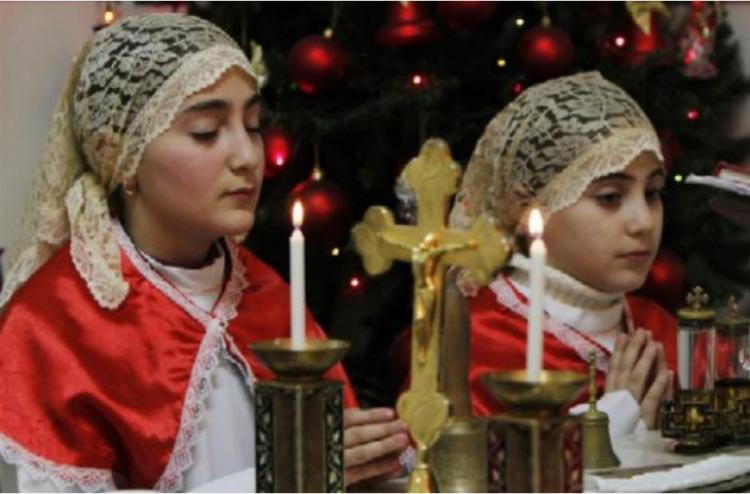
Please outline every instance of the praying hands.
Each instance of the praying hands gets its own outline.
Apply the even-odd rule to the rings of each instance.
[[[623,389],[628,390],[639,404],[642,418],[649,429],[656,428],[660,404],[663,399],[672,399],[672,372],[668,369],[662,344],[651,339],[651,333],[644,329],[639,329],[631,335],[621,334],[616,341],[606,381],[606,388],[607,392]]]

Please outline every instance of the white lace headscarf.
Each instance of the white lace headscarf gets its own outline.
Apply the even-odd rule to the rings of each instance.
[[[624,90],[603,78],[598,72],[588,72],[555,79],[530,87],[492,119],[480,138],[468,165],[450,217],[451,226],[467,229],[472,220],[483,213],[507,232],[515,231],[522,210],[521,205],[530,201],[552,214],[574,204],[593,181],[604,176],[624,170],[634,158],[645,151],[651,151],[663,161],[659,140],[650,121],[638,105]]]
[[[265,82],[266,72],[260,48],[255,46],[251,62],[231,38],[215,25],[199,18],[177,14],[152,14],[126,18],[95,34],[83,48],[73,67],[56,107],[43,154],[41,167],[28,201],[14,260],[0,298],[0,312],[18,288],[69,239],[74,265],[98,304],[109,309],[117,308],[127,296],[129,288],[122,276],[119,247],[113,235],[112,222],[107,199],[125,181],[134,176],[146,146],[169,128],[179,108],[187,97],[213,84],[231,67],[239,67],[256,80],[259,87]]]

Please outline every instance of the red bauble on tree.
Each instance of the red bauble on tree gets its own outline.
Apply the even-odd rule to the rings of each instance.
[[[492,16],[496,9],[496,3],[491,1],[479,1],[465,0],[463,1],[444,1],[438,3],[438,10],[452,28],[457,30],[464,31],[472,30],[478,28],[487,22]]]
[[[302,229],[308,242],[326,246],[338,246],[348,237],[351,219],[350,202],[344,190],[333,182],[325,179],[310,179],[298,185],[291,191],[289,205],[293,204],[296,200],[300,200],[304,208],[304,219]]]
[[[548,79],[562,75],[572,67],[576,56],[575,48],[570,38],[566,32],[550,24],[546,16],[541,26],[531,28],[525,32],[520,39],[517,51],[517,56],[521,66],[528,74],[537,79]]]
[[[684,279],[684,267],[680,258],[670,251],[666,250],[661,250],[657,256],[650,270],[646,281],[640,292],[643,295],[656,301],[669,310],[675,309],[683,303],[685,294]]]
[[[386,22],[378,31],[375,38],[379,44],[394,47],[428,43],[440,37],[440,32],[432,19],[428,15],[425,3],[416,1],[408,2],[392,2],[389,8]]]
[[[266,164],[265,162],[264,177],[271,178],[278,174],[287,165],[291,152],[291,145],[289,137],[285,134],[283,130],[277,127],[264,131],[263,136]]]
[[[345,54],[339,45],[332,40],[319,35],[312,35],[302,39],[295,44],[290,51],[288,59],[288,71],[290,76],[302,92],[309,94],[314,94],[333,86],[343,79],[345,66]]]

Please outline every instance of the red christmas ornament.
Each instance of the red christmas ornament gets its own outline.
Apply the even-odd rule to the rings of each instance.
[[[288,71],[290,76],[302,92],[309,94],[313,94],[330,87],[341,81],[344,77],[345,57],[344,53],[340,46],[332,40],[319,35],[311,35],[302,39],[295,44],[290,51],[288,59]]]
[[[264,174],[265,178],[270,178],[278,174],[285,166],[288,162],[291,150],[291,145],[288,136],[279,128],[272,128],[263,133],[263,138],[265,150],[265,156],[266,160]]]
[[[496,9],[496,3],[492,1],[478,1],[466,0],[464,1],[447,1],[439,2],[438,6],[438,10],[452,28],[461,31],[469,31],[478,28],[487,22],[492,16]]]
[[[525,72],[537,79],[547,79],[560,76],[570,69],[576,59],[575,47],[566,32],[554,26],[548,24],[548,20],[544,20],[542,25],[527,30],[520,39],[517,51],[519,61]]]
[[[394,2],[390,5],[385,24],[377,32],[375,39],[380,44],[393,47],[429,43],[440,37],[440,32],[426,11],[426,4],[418,1],[409,2]]]
[[[684,282],[684,267],[680,258],[670,251],[666,250],[661,250],[658,254],[650,270],[644,285],[640,291],[641,294],[658,302],[668,309],[674,309],[680,306],[683,302],[685,293]]]
[[[692,108],[694,109],[689,109],[686,113],[686,118],[690,121],[695,121],[699,119],[700,117],[700,113],[698,109]]]
[[[308,242],[331,247],[341,245],[349,235],[351,217],[349,200],[344,190],[333,182],[325,179],[312,179],[301,183],[294,188],[290,195],[289,205],[293,204],[295,200],[300,200],[304,208],[304,220],[302,229]]]

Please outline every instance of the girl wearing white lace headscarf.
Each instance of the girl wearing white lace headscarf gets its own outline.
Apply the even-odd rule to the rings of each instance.
[[[675,361],[675,322],[658,305],[625,294],[642,286],[658,248],[662,224],[661,190],[665,180],[659,141],[648,118],[630,96],[594,71],[552,80],[529,88],[490,121],[470,161],[450,219],[454,226],[465,227],[481,213],[488,216],[507,232],[523,232],[529,206],[539,206],[547,217],[544,234],[549,254],[546,279],[543,368],[586,371],[589,352],[597,353],[600,387],[606,392],[599,405],[610,414],[610,430],[616,435],[633,431],[641,415],[647,426],[654,427],[660,399],[668,392]],[[460,281],[470,299],[473,327],[471,385],[475,413],[486,415],[498,411],[498,406],[484,389],[478,376],[487,371],[525,368],[526,333],[529,287],[529,262],[525,252],[517,252],[506,269],[488,287],[477,291],[469,279]]]
[[[260,89],[266,77],[259,47],[250,61],[232,39],[208,21],[175,13],[129,17],[95,34],[78,56],[58,104],[24,222],[24,232],[0,299],[0,460],[0,482],[4,491],[95,491],[126,487],[175,491],[191,489],[225,477],[227,483],[210,485],[215,490],[251,489],[254,484],[253,382],[271,375],[248,350],[251,342],[289,335],[289,288],[270,268],[230,239],[250,229],[262,179],[263,149],[258,127]],[[347,478],[330,478],[332,489],[342,489],[346,483],[390,471],[399,466],[395,459],[409,440],[390,410],[348,410],[344,413]],[[357,402],[340,364],[328,374],[344,383],[344,405],[352,408]],[[307,326],[310,337],[324,338],[323,332],[308,313]]]

